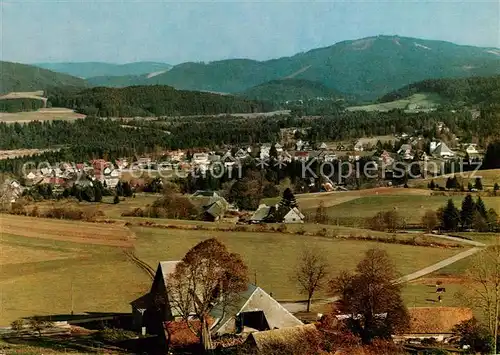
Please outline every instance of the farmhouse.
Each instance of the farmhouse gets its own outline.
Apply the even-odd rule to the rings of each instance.
[[[263,204],[254,212],[250,219],[250,223],[302,223],[305,217],[300,211],[297,207],[290,208],[288,207],[281,207],[277,205],[270,206]]]
[[[239,294],[234,301],[229,304],[219,304],[214,307],[211,313],[211,332],[215,335],[238,333],[245,331],[257,331],[296,326],[302,323],[262,289],[249,283],[248,288]],[[164,332],[165,322],[175,321],[180,317],[173,303],[173,296],[167,292],[168,276],[174,272],[178,261],[162,261],[158,265],[151,289],[148,293],[131,302],[134,327],[138,329],[145,326],[149,334],[160,334]]]
[[[255,332],[251,333],[247,338],[244,344],[244,348],[247,353],[269,353],[278,348],[282,349],[285,345],[289,349],[303,349],[304,341],[306,339],[315,339],[318,335],[318,330],[314,324],[306,324],[308,325],[303,325],[278,329]]]
[[[408,332],[398,338],[398,340],[412,339],[417,338],[419,339],[434,338],[439,341],[444,341],[453,336],[452,329],[457,324],[472,318],[473,314],[471,308],[449,307],[416,307],[412,308],[409,308],[410,322],[410,328]]]

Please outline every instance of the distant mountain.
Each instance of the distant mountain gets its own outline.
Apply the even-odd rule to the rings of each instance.
[[[303,79],[284,79],[280,80],[273,80],[253,87],[237,95],[250,99],[262,101],[280,102],[315,99],[317,98],[328,99],[337,99],[346,97],[346,95],[328,87],[320,82],[316,82]]]
[[[98,62],[80,62],[78,63],[38,63],[33,65],[43,68],[62,73],[64,73],[83,78],[87,78],[99,76],[125,76],[129,75],[134,76],[145,74],[152,75],[159,74],[169,70],[172,66],[166,63],[152,62],[138,62],[123,64],[118,64]]]
[[[165,84],[180,89],[235,93],[243,92],[255,86],[274,80],[286,78],[301,79],[319,82],[330,88],[344,92],[359,95],[366,100],[373,100],[387,93],[414,82],[432,78],[483,76],[500,74],[500,49],[457,45],[453,43],[396,36],[377,36],[356,40],[340,42],[332,46],[317,49],[287,57],[265,61],[258,61],[246,59],[235,59],[218,61],[207,63],[196,63],[192,62],[176,65],[166,72],[149,79],[142,76],[133,78],[129,77],[125,80],[106,79],[115,86],[136,84]],[[103,85],[104,81],[100,80],[98,85]]]
[[[85,80],[65,74],[59,73],[29,65],[17,63],[1,61],[0,64],[0,93],[6,93],[16,91],[30,91],[45,90],[52,87],[59,86],[69,86],[82,87],[86,86]]]

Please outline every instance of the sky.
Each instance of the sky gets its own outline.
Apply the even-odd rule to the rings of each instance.
[[[295,2],[275,0],[271,1],[191,1],[75,0],[0,0],[1,12],[0,25],[1,59],[25,63],[96,61],[118,63],[150,60],[176,64],[188,61],[207,61],[231,58],[248,58],[262,60],[290,55],[315,48],[328,46],[340,41],[384,34],[450,41],[459,44],[493,47],[500,47],[500,0],[484,1],[379,1],[309,1]]]

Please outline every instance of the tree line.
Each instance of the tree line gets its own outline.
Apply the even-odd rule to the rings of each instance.
[[[45,106],[44,105],[43,101],[39,99],[20,98],[18,99],[0,99],[0,112],[6,112],[13,113],[18,112],[35,111]]]

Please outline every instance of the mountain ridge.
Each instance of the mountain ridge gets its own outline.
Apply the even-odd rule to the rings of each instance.
[[[381,35],[352,40],[342,41],[330,46],[313,49],[290,56],[262,61],[242,58],[229,59],[207,62],[187,62],[176,65],[166,72],[155,76],[151,80],[141,77],[123,77],[119,80],[105,77],[88,79],[90,84],[95,86],[106,85],[114,86],[127,85],[169,85],[181,90],[199,90],[234,93],[238,93],[267,82],[288,77],[322,83],[329,88],[356,95],[368,100],[372,100],[411,83],[427,79],[451,77],[451,78],[500,74],[500,50],[492,47],[477,47],[466,45],[460,45],[445,41],[428,40],[410,37]]]

